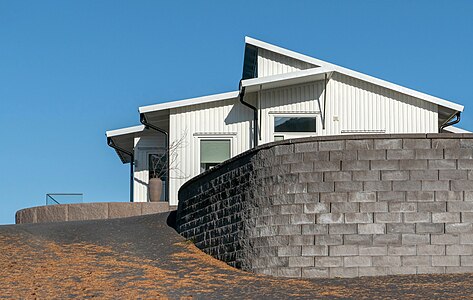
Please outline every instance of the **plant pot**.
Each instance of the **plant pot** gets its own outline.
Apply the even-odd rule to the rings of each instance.
[[[150,202],[160,202],[162,193],[163,185],[163,183],[161,179],[159,178],[151,178],[149,181],[148,190],[149,188],[149,198]]]

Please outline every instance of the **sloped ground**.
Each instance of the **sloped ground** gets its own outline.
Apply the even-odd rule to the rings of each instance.
[[[214,299],[233,298],[284,299],[291,297],[314,299],[323,298],[397,299],[406,297],[429,298],[473,298],[473,274],[370,277],[350,279],[298,280],[276,278],[239,271],[204,254],[176,233],[167,223],[169,213],[110,220],[24,225],[0,226],[0,298],[30,299],[77,298],[131,299],[164,297],[173,298],[193,298]]]

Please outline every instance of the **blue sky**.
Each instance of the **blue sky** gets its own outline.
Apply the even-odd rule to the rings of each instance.
[[[473,68],[473,1],[247,1],[230,3],[226,1],[170,1],[4,1],[0,2],[0,166],[0,224],[13,223],[15,210],[44,204],[46,192],[84,192],[84,201],[128,201],[128,165],[122,165],[113,151],[106,144],[104,131],[139,124],[137,107],[145,105],[237,89],[241,74],[245,35],[262,40],[465,105],[461,127],[473,131],[473,93],[471,72]]]

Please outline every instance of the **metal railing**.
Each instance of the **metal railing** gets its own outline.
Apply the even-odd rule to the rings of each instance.
[[[83,201],[83,194],[81,193],[49,193],[47,194],[46,195],[46,205],[68,204],[78,203],[82,203]]]

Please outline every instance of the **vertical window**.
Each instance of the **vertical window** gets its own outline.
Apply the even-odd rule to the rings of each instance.
[[[231,143],[229,139],[216,139],[210,140],[204,139],[200,141],[200,164],[201,172],[207,171],[215,166],[231,157]]]

